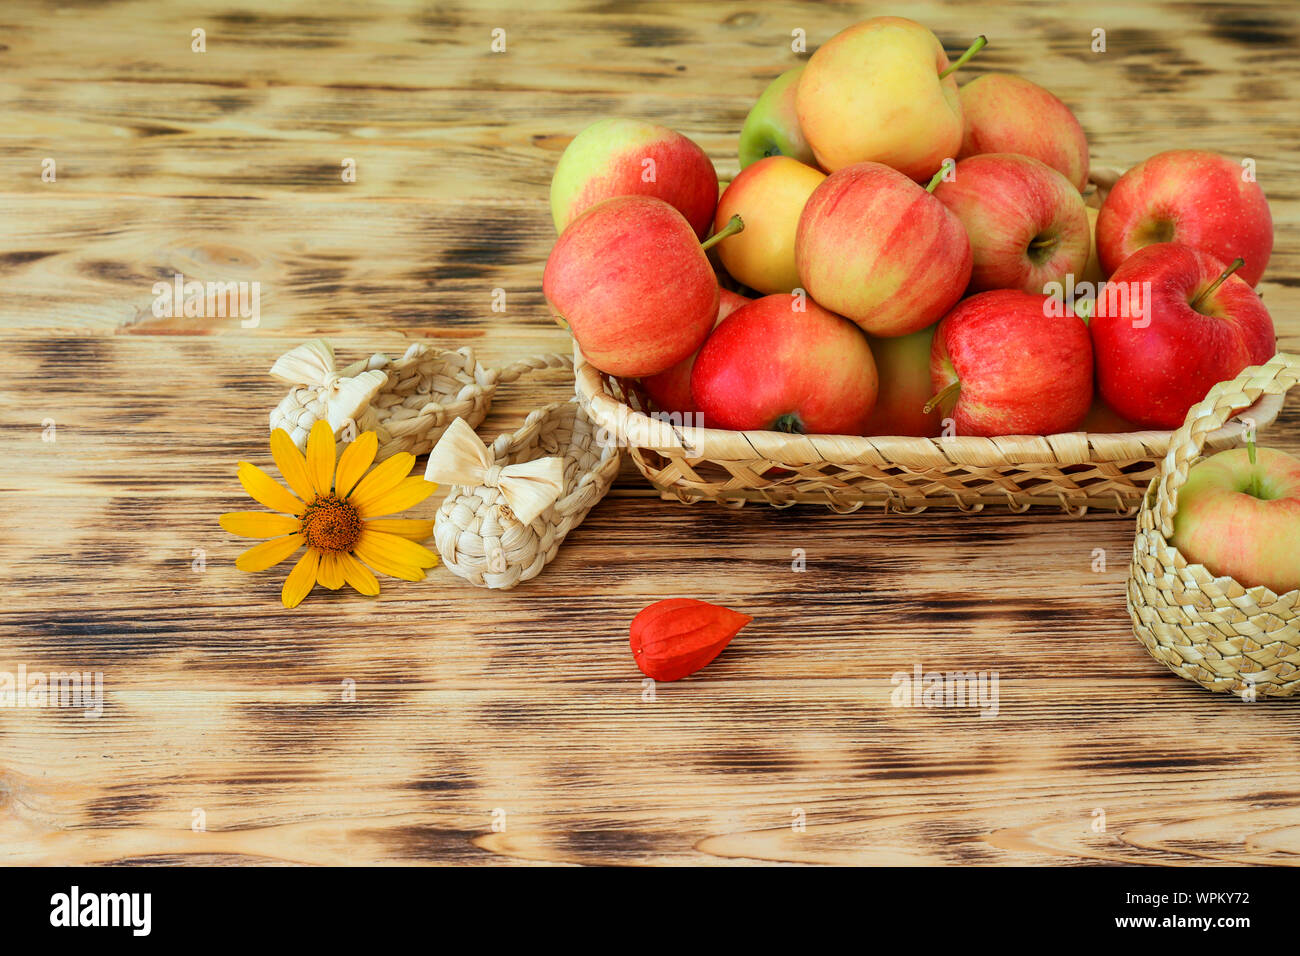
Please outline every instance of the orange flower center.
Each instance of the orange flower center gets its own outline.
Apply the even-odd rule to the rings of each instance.
[[[351,551],[359,538],[362,530],[362,521],[354,506],[348,502],[333,495],[317,498],[310,503],[302,516],[302,530],[308,546],[322,552],[338,553]]]

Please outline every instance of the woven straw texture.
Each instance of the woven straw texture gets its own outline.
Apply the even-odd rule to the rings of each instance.
[[[375,431],[379,441],[377,461],[403,451],[419,456],[429,451],[452,420],[460,417],[476,428],[486,416],[498,385],[508,383],[535,369],[571,367],[571,359],[560,354],[534,357],[500,368],[486,369],[476,361],[472,348],[446,350],[422,343],[412,343],[400,358],[393,360],[380,352],[340,370],[339,375],[347,379],[369,370],[379,370],[387,376],[387,382],[355,420],[356,432]],[[285,428],[301,450],[313,424],[328,414],[323,390],[308,386],[293,387],[270,415],[270,429]],[[342,447],[348,437],[341,428],[338,436]]]
[[[1128,605],[1136,636],[1154,657],[1181,676],[1211,690],[1232,692],[1246,699],[1269,696],[1289,696],[1300,690],[1300,589],[1279,596],[1267,587],[1246,588],[1230,577],[1215,577],[1204,565],[1192,564],[1170,543],[1178,495],[1192,465],[1199,461],[1207,439],[1238,411],[1263,395],[1280,396],[1300,382],[1300,357],[1281,352],[1264,365],[1246,369],[1236,379],[1214,386],[1203,401],[1190,409],[1184,425],[1178,429],[1140,511],[1128,586]]]
[[[619,450],[614,444],[599,444],[597,431],[574,398],[532,411],[518,431],[501,436],[488,448],[494,465],[502,467],[547,456],[561,456],[564,464],[564,489],[559,499],[527,526],[521,524],[505,503],[498,488],[453,486],[436,514],[435,544],[448,570],[476,585],[496,589],[509,589],[536,576],[553,559],[566,536],[607,493],[619,469]]]
[[[795,435],[766,431],[735,431],[690,426],[674,417],[653,418],[645,412],[648,403],[631,386],[606,376],[574,351],[577,395],[590,418],[611,440],[627,447],[635,464],[664,497],[689,503],[708,499],[734,508],[758,500],[780,508],[802,503],[820,504],[845,514],[869,505],[911,515],[932,507],[953,507],[971,513],[993,504],[1021,512],[1035,505],[1056,506],[1079,516],[1091,508],[1134,514],[1169,447],[1172,431],[1147,431],[1118,434],[1073,433],[1044,436],[914,438]],[[1281,395],[1264,395],[1249,412],[1259,428],[1273,421],[1282,404]],[[1235,422],[1204,436],[1207,445],[1214,449],[1236,445],[1243,427]]]

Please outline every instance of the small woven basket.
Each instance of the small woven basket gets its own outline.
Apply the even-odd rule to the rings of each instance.
[[[334,377],[343,381],[373,370],[383,373],[388,380],[354,419],[356,432],[375,431],[379,442],[377,461],[402,451],[417,455],[428,453],[451,421],[460,417],[476,428],[488,413],[498,384],[512,382],[527,372],[548,368],[569,368],[572,362],[564,355],[537,356],[500,368],[483,368],[469,347],[450,350],[415,342],[396,361],[379,352],[338,371]],[[304,383],[293,387],[270,415],[270,429],[284,428],[302,450],[313,423],[328,416],[327,390],[318,383]],[[340,444],[346,443],[340,428]]]
[[[620,467],[618,447],[597,442],[596,430],[574,398],[532,411],[517,432],[500,435],[488,450],[493,465],[503,467],[548,456],[559,456],[563,459],[564,487],[559,498],[528,525],[519,522],[496,487],[453,485],[436,514],[434,535],[436,546],[448,570],[478,586],[504,590],[535,577],[553,559],[566,536],[608,492]]]
[[[1191,408],[1182,427],[1174,433],[1169,450],[1141,506],[1127,591],[1128,606],[1136,635],[1151,655],[1181,676],[1211,690],[1231,692],[1247,699],[1266,696],[1289,696],[1300,690],[1300,589],[1280,595],[1263,586],[1246,588],[1231,577],[1215,577],[1204,565],[1192,564],[1170,543],[1179,490],[1208,440],[1232,415],[1250,416],[1239,411],[1264,395],[1280,397],[1300,381],[1300,357],[1281,352],[1264,365],[1246,368],[1236,379],[1215,385],[1201,402]]]

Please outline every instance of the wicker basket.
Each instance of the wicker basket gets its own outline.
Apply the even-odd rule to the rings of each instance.
[[[279,380],[291,384],[290,391],[270,414],[270,429],[284,428],[302,450],[314,421],[330,417],[342,445],[346,420],[353,421],[356,432],[375,431],[379,441],[377,461],[401,451],[419,455],[429,451],[453,419],[464,418],[473,428],[482,422],[491,405],[497,386],[535,370],[570,367],[568,356],[542,355],[499,368],[483,368],[468,346],[449,351],[424,343],[412,343],[396,361],[379,352],[337,371],[332,347],[323,339],[302,344],[279,359],[270,373]],[[365,377],[370,387],[353,389],[354,395],[343,394],[343,409],[331,406],[344,387]]]
[[[1023,512],[1036,505],[1057,506],[1077,516],[1091,508],[1134,514],[1168,447],[1173,431],[1143,431],[1123,434],[1073,433],[1045,436],[915,438],[907,437],[796,436],[768,431],[739,432],[679,426],[691,423],[652,419],[648,403],[633,384],[614,380],[586,362],[575,348],[576,392],[590,418],[602,429],[602,439],[628,447],[635,465],[666,498],[689,503],[708,499],[734,508],[758,500],[779,508],[801,503],[821,504],[844,514],[872,504],[911,515],[932,507],[949,507],[976,513],[989,504]],[[1113,168],[1093,167],[1086,202],[1097,208],[1122,174]],[[1281,396],[1266,396],[1249,412],[1259,428],[1272,422],[1281,406]],[[1215,449],[1236,445],[1242,426],[1233,424],[1204,437],[1207,445]]]
[[[1145,431],[1119,434],[1071,433],[1043,436],[913,438],[797,435],[768,431],[737,431],[683,426],[670,418],[651,418],[644,400],[631,387],[600,372],[575,350],[576,392],[589,417],[602,431],[602,439],[628,448],[635,465],[664,497],[689,503],[706,499],[734,507],[758,500],[780,508],[801,503],[821,504],[844,514],[871,504],[911,515],[931,507],[952,507],[976,513],[987,505],[1004,506],[1020,513],[1035,505],[1057,506],[1076,516],[1090,508],[1135,513],[1169,446],[1173,431]],[[1282,404],[1281,395],[1263,395],[1248,412],[1258,428],[1273,422]],[[1236,422],[1203,436],[1206,445],[1217,450],[1238,443],[1243,426]]]
[[[1300,692],[1300,589],[1279,596],[1265,586],[1246,588],[1230,577],[1215,577],[1205,566],[1191,563],[1167,541],[1172,533],[1179,490],[1208,440],[1237,410],[1263,396],[1280,396],[1300,382],[1300,357],[1280,353],[1264,365],[1245,369],[1235,380],[1214,385],[1204,400],[1191,409],[1184,424],[1173,436],[1171,446],[1141,507],[1127,592],[1135,634],[1151,655],[1181,676],[1211,690],[1232,692],[1247,699],[1266,696],[1288,696]]]

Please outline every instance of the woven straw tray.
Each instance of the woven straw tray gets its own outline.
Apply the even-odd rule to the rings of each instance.
[[[1135,514],[1175,434],[1170,430],[1112,434],[1076,432],[1046,436],[955,436],[938,438],[795,435],[770,431],[733,431],[681,425],[652,417],[632,387],[594,368],[575,348],[575,380],[578,399],[598,430],[598,438],[625,446],[637,468],[665,498],[689,503],[708,499],[734,508],[756,500],[781,508],[800,503],[821,504],[843,514],[871,505],[911,515],[935,506],[977,513],[989,504],[1023,512],[1036,505],[1056,506],[1078,516],[1091,508]],[[1240,444],[1244,417],[1260,429],[1274,421],[1282,405],[1282,395],[1264,395],[1230,423],[1205,436],[1205,447],[1215,450]]]

